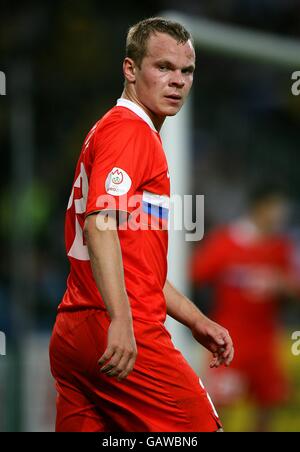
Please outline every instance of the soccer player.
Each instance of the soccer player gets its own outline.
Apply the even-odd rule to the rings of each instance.
[[[164,324],[167,313],[191,329],[196,340],[213,353],[211,366],[229,365],[233,357],[232,341],[227,330],[205,317],[190,300],[176,290],[170,282],[166,281],[168,234],[165,224],[167,219],[170,184],[168,168],[159,133],[165,118],[176,114],[182,106],[191,88],[195,66],[195,54],[190,35],[180,24],[160,18],[151,18],[142,21],[129,29],[123,68],[125,80],[124,90],[116,105],[91,129],[83,145],[67,210],[65,231],[66,247],[71,269],[65,294],[60,305],[50,344],[51,367],[58,393],[56,431],[218,431],[221,426],[219,418],[201,381],[174,346]]]
[[[287,219],[287,198],[281,188],[269,183],[262,183],[253,190],[249,197],[249,207],[247,215],[230,224],[216,228],[196,248],[192,258],[191,275],[193,281],[198,288],[208,285],[214,287],[214,294],[212,318],[229,329],[235,344],[235,359],[230,369],[226,372],[221,369],[215,369],[207,374],[207,386],[215,401],[221,406],[231,408],[238,401],[249,396],[256,405],[257,412],[255,429],[259,431],[269,430],[272,410],[287,399],[289,387],[286,371],[283,365],[280,352],[281,326],[279,315],[279,301],[284,297],[297,295],[299,291],[295,269],[293,263],[293,247],[289,239],[281,231]]]

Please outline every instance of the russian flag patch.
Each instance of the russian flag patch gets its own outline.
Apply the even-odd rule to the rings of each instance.
[[[150,227],[150,229],[168,229],[169,210],[170,200],[169,196],[156,194],[144,190],[142,197],[142,222],[148,224]]]

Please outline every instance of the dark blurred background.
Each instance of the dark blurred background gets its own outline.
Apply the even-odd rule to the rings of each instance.
[[[64,292],[68,268],[64,245],[64,217],[77,160],[83,140],[89,129],[115,103],[123,88],[122,65],[126,32],[129,26],[143,18],[171,9],[192,15],[300,40],[300,4],[298,0],[187,0],[181,4],[174,1],[128,1],[110,5],[90,0],[82,1],[52,1],[2,2],[0,17],[0,70],[6,74],[6,96],[0,96],[0,144],[1,148],[0,221],[1,257],[0,278],[0,330],[6,333],[8,355],[0,357],[0,430],[51,429],[53,392],[46,371],[36,370],[37,362],[48,362],[44,347],[55,318],[56,308]],[[287,188],[294,208],[288,232],[298,241],[300,237],[300,152],[300,97],[291,95],[291,73],[300,67],[292,69],[216,54],[202,49],[197,51],[197,64],[193,92],[193,167],[192,180],[193,192],[206,195],[206,230],[234,218],[242,212],[249,187],[256,179],[266,177],[279,181]],[[294,305],[283,314],[288,330],[300,329],[299,308]],[[293,371],[297,372],[300,362],[294,358]],[[284,428],[288,429],[289,421],[282,420]]]

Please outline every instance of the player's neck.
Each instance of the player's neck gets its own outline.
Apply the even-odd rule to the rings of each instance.
[[[258,233],[261,237],[273,235],[274,231],[270,226],[269,224],[265,222],[263,218],[259,218],[261,217],[258,215],[253,214],[250,216],[250,220],[256,228]]]
[[[157,131],[160,132],[160,130],[164,122],[165,118],[166,117],[160,117],[156,115],[150,110],[141,102],[140,102],[138,98],[134,92],[129,92],[129,90],[125,88],[121,96],[121,98],[123,98],[129,100],[137,105],[142,108],[145,112],[150,118]]]

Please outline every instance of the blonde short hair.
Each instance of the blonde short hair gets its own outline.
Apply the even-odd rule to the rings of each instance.
[[[147,46],[149,38],[152,34],[159,33],[164,33],[169,35],[175,39],[179,43],[185,43],[189,40],[192,40],[191,34],[179,23],[159,17],[155,17],[151,18],[145,19],[130,27],[127,35],[126,44],[126,57],[130,58],[140,67],[143,59],[147,53]]]

